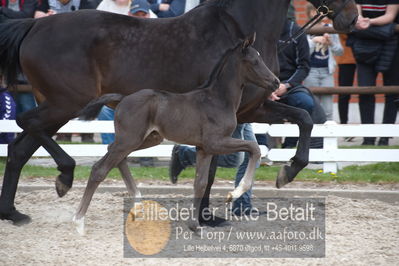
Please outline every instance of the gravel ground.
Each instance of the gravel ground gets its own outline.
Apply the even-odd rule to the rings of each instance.
[[[179,265],[295,265],[396,265],[399,260],[399,205],[373,200],[353,200],[330,196],[326,198],[326,257],[318,259],[194,259],[123,259],[123,219],[122,215],[123,207],[122,203],[126,193],[96,193],[86,217],[87,234],[83,237],[77,234],[71,221],[72,216],[76,209],[82,193],[80,190],[73,190],[63,198],[58,198],[53,188],[42,191],[34,191],[29,193],[19,192],[16,199],[17,208],[26,213],[30,214],[33,219],[31,224],[21,227],[16,227],[5,221],[0,221],[0,265],[46,265],[50,264],[73,265],[79,264],[90,265],[127,265],[131,264],[150,265],[170,264]],[[47,179],[34,181],[48,183]],[[175,197],[178,195],[169,195]]]

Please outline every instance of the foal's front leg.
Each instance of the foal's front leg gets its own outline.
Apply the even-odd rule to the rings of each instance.
[[[228,193],[227,198],[227,203],[238,198],[243,194],[250,189],[253,183],[256,167],[256,165],[260,159],[261,155],[259,147],[257,143],[253,141],[240,140],[234,138],[228,137],[220,140],[207,147],[207,152],[211,153],[222,154],[226,154],[238,152],[249,152],[249,160],[247,168],[244,175],[239,184],[233,191]]]
[[[200,226],[199,221],[201,213],[201,202],[205,193],[208,181],[208,177],[210,164],[212,159],[212,155],[204,152],[201,148],[197,148],[196,159],[196,175],[194,183],[194,197],[193,202],[194,212],[194,216],[189,224],[189,228],[194,231],[197,232]]]

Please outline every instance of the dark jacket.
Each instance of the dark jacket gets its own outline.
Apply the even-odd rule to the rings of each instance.
[[[159,9],[159,5],[157,0],[147,0],[149,1],[151,10],[160,18],[174,17],[182,15],[184,13],[185,9],[186,0],[162,0],[162,3],[169,4],[171,8],[167,11],[160,11]]]
[[[20,11],[15,11],[9,8],[8,7],[8,0],[0,0],[0,20],[11,19],[33,18],[35,10],[36,10],[37,6],[37,0],[19,0],[19,3]]]
[[[308,75],[310,68],[310,61],[309,46],[306,35],[303,35],[294,42],[290,44],[281,51],[280,51],[278,56],[279,60],[280,69],[280,73],[279,77],[282,83],[289,83],[291,87],[295,87],[301,84]],[[298,29],[299,31],[299,26],[294,22],[290,20],[286,20],[283,31],[280,37],[280,41],[284,41],[291,37]]]
[[[357,62],[364,64],[370,64],[374,65],[377,72],[383,72],[389,70],[396,52],[398,44],[398,38],[395,32],[395,24],[391,23],[383,26],[372,26],[365,30],[357,31],[351,34],[347,42],[347,45],[352,47],[353,53]]]

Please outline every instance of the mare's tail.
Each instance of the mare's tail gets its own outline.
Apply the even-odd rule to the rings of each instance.
[[[125,96],[121,94],[105,94],[100,97],[93,100],[89,103],[86,106],[83,110],[79,112],[79,115],[80,119],[85,120],[93,120],[97,117],[100,112],[102,107],[106,104],[110,102],[117,102],[122,100]]]
[[[18,75],[21,71],[20,58],[19,59],[20,51],[20,47],[25,37],[34,25],[35,21],[34,19],[20,19],[16,20],[7,20],[4,22],[0,23],[0,75],[3,75],[5,79],[8,86],[16,85]]]

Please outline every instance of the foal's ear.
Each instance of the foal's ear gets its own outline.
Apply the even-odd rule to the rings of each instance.
[[[254,32],[254,33],[246,38],[245,39],[243,43],[242,49],[244,50],[248,48],[249,46],[253,45],[256,39],[256,32]]]

